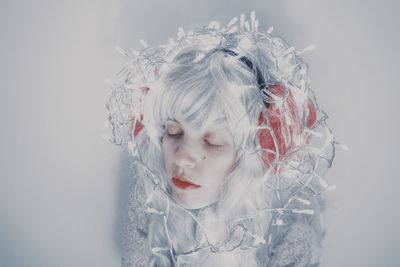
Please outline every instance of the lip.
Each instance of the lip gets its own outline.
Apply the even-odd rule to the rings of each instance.
[[[202,187],[199,185],[195,184],[185,177],[180,175],[175,175],[172,177],[172,181],[175,187],[179,188],[177,189],[185,190],[196,189]]]

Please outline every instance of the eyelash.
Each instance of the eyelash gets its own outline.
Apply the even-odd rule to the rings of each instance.
[[[217,149],[221,147],[223,146],[221,145],[219,145],[213,144],[209,142],[205,139],[204,138],[204,142],[209,146],[215,149]]]
[[[167,132],[167,135],[171,137],[177,137],[183,135],[182,133],[172,134],[171,134]]]

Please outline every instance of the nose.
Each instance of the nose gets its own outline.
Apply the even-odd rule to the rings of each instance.
[[[193,168],[198,164],[199,152],[195,145],[192,141],[188,140],[183,140],[175,155],[175,162],[177,166],[184,168]]]

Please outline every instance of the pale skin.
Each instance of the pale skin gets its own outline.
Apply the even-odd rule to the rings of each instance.
[[[230,173],[235,168],[236,152],[234,145],[233,138],[229,130],[225,127],[213,127],[200,131],[195,128],[184,120],[169,120],[166,125],[166,131],[163,138],[162,145],[162,149],[167,180],[172,192],[172,196],[179,204],[188,209],[198,209],[209,205],[216,202],[227,180]]]

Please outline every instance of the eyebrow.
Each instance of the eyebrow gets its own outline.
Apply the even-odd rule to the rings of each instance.
[[[227,129],[223,128],[219,129],[210,130],[204,133],[204,135],[207,139],[207,137],[213,138],[218,137],[223,137],[223,138],[226,142],[225,137],[229,137],[229,131]]]
[[[228,126],[226,122],[226,119],[220,119],[222,118],[214,120],[210,123],[208,123],[209,128],[205,130],[207,131],[203,131],[204,135],[210,136],[214,136],[216,131],[219,131],[226,130],[230,133]],[[183,127],[183,124],[176,119],[174,118],[169,118],[166,123],[171,122],[175,123],[179,125],[179,127]],[[201,126],[198,130],[200,131],[202,128]]]
[[[229,132],[229,128],[227,123],[226,122],[226,121],[217,120],[210,123],[208,123],[208,127],[206,132],[205,130],[205,133],[208,133],[212,131],[216,131],[223,130],[227,129]]]
[[[181,123],[175,119],[167,119],[167,122],[166,123],[171,122],[178,123],[176,124],[182,125],[182,123]]]

